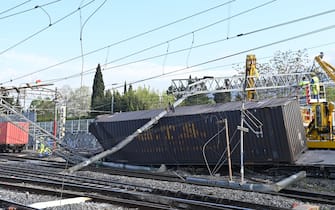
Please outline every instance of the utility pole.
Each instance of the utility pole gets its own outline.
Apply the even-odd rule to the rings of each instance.
[[[117,83],[113,83],[112,86],[112,92],[111,107],[111,114],[115,113],[114,112],[114,105],[115,95],[114,97],[115,91],[115,87],[114,86],[119,84]]]
[[[111,107],[111,114],[115,113],[114,112],[114,90],[112,94]]]
[[[54,119],[53,128],[54,140],[53,149],[56,149],[56,145],[57,131],[57,99],[58,101],[57,96],[57,87],[55,90],[54,106]]]

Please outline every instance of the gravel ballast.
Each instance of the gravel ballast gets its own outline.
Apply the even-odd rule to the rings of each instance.
[[[135,184],[163,190],[169,189],[169,191],[191,193],[201,195],[205,195],[234,200],[243,200],[254,201],[255,203],[273,206],[281,208],[291,208],[295,205],[308,204],[297,200],[279,196],[274,196],[263,193],[242,191],[217,187],[211,187],[188,184],[176,182],[170,182],[157,180],[138,178],[123,176],[103,174],[101,173],[86,171],[79,171],[73,174],[82,176],[113,181],[119,181],[126,184]],[[49,201],[60,199],[56,197],[41,195],[30,194],[25,192],[19,192],[0,189],[0,196],[5,199],[10,200],[24,204],[30,204],[38,202]],[[310,190],[313,192],[335,192],[335,180],[306,178],[294,184],[291,186],[297,189],[305,189]],[[59,207],[48,209],[70,209],[74,210],[78,209],[124,209],[126,208],[106,204],[102,204],[90,202]],[[33,166],[26,163],[16,163],[16,165],[22,165],[22,167],[33,168],[40,167],[35,165]],[[320,209],[335,209],[335,206],[330,206],[318,204],[313,204],[320,206]],[[215,177],[218,179],[228,180],[226,177]],[[234,177],[234,179],[237,183],[240,177]],[[58,169],[52,169],[56,171]]]

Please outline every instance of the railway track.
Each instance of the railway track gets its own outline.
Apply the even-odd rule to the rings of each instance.
[[[321,165],[319,164],[302,166],[302,165],[297,166],[293,164],[291,165],[285,164],[283,165],[277,165],[269,167],[265,166],[266,167],[258,166],[250,167],[251,169],[259,172],[264,174],[265,173],[271,176],[286,176],[293,173],[297,173],[299,171],[306,171],[308,177],[316,178],[320,178],[335,179],[335,165]],[[64,169],[73,166],[73,164],[63,161],[58,161],[50,159],[46,159],[33,156],[29,154],[7,153],[0,153],[0,160],[4,161],[4,160],[25,162],[26,161],[31,162],[38,161],[38,165],[45,165],[46,167],[50,167]],[[128,175],[134,174],[134,176],[143,176],[143,178],[150,178],[150,175],[144,171],[143,172],[139,171],[129,170],[114,168],[103,167],[97,163],[96,165],[88,166],[85,170],[98,171],[103,173],[118,174],[122,175],[126,172]],[[175,177],[176,179],[183,178],[182,176],[173,175],[159,174],[163,177],[166,176],[169,182],[170,178],[168,177]]]
[[[11,201],[4,199],[0,199],[0,207],[1,209],[12,210],[37,210],[36,208],[30,207],[23,204]]]
[[[163,196],[165,200],[168,195],[172,201],[166,202],[170,205],[176,205],[178,206],[187,203],[188,206],[193,204],[192,209],[196,209],[196,205],[208,205],[211,209],[215,203],[215,208],[223,208],[222,205],[235,206],[233,205],[240,206],[229,200],[219,199],[215,197],[201,196],[193,194],[189,194],[178,192],[178,193],[167,190],[162,190],[150,188],[142,185],[129,185],[115,181],[99,179],[69,175],[60,174],[62,167],[53,167],[53,164],[59,164],[55,161],[42,161],[39,159],[33,161],[29,158],[23,160],[16,157],[12,157],[11,161],[26,162],[24,161],[33,162],[40,166],[53,168],[53,171],[45,170],[25,169],[19,168],[6,164],[7,165],[0,164],[0,176],[8,178],[10,176],[22,179],[22,182],[28,183],[27,174],[29,174],[31,181],[35,181],[35,185],[46,182],[45,180],[52,182],[52,185],[59,184],[65,180],[69,189],[73,185],[86,185],[101,188],[106,188],[106,186],[114,189],[118,188],[121,191],[128,190],[135,191],[139,194],[135,195],[132,200],[136,197],[147,197],[140,194],[149,193],[148,198],[154,194],[157,196]],[[274,196],[281,196],[289,198],[293,198],[301,201],[315,203],[331,205],[335,206],[335,194],[315,193],[290,189],[285,189],[278,193],[269,193]],[[95,171],[100,171],[105,173],[136,177],[148,179],[162,180],[172,182],[178,182],[185,183],[185,178],[187,177],[171,174],[151,173],[140,171],[131,171],[123,169],[97,168],[86,168]],[[84,191],[78,188],[72,191],[79,192]],[[102,201],[105,199],[99,198],[94,199]],[[160,197],[154,200],[161,200],[163,197]],[[100,191],[97,189],[90,189],[93,191]],[[250,207],[250,203],[243,207]],[[188,199],[188,201],[179,199]],[[210,199],[211,203],[207,203]],[[104,195],[107,193],[100,193]],[[123,196],[122,199],[126,199]],[[194,198],[198,198],[195,201]],[[105,202],[111,202],[110,200]],[[132,203],[130,200],[128,203]]]
[[[56,168],[63,169],[72,166],[72,164],[67,162],[54,160],[50,159],[45,159],[37,157],[35,157],[30,154],[26,154],[8,153],[0,153],[0,159],[2,162],[7,161],[12,161],[23,162],[34,163],[41,166]]]
[[[159,190],[144,186],[114,182],[107,180],[95,179],[84,177],[80,177],[72,175],[66,175],[53,172],[40,171],[38,170],[17,168],[12,166],[5,166],[0,165],[0,184],[9,188],[17,189],[55,195],[62,193],[63,197],[80,196],[87,196],[98,202],[114,203],[130,206],[142,207],[156,209],[167,209],[171,208],[186,209],[259,209],[284,209],[282,208],[242,201],[236,201],[228,199],[219,198],[212,196],[205,196],[179,192],[175,192],[167,190]]]
[[[312,199],[313,197],[313,202],[318,203],[326,204],[335,206],[335,194],[325,193],[316,193],[303,190],[289,189],[285,189],[283,190],[282,190],[278,193],[274,193],[274,195],[276,195],[283,196],[300,200],[308,202],[310,202]]]
[[[335,194],[327,193],[315,193],[307,191],[302,190],[290,189],[284,189],[277,193],[276,192],[270,193],[266,193],[275,196],[281,196],[295,199],[307,202],[311,202],[330,205],[335,205]],[[173,182],[177,182],[186,183],[186,176],[177,175],[160,173],[152,173],[144,171],[137,171],[121,169],[117,169],[103,168],[100,172],[109,174],[126,176],[139,177],[147,179],[152,179]],[[209,185],[204,184],[201,186],[213,186]]]

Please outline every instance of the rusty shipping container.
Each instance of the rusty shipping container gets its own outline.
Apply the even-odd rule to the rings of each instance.
[[[19,125],[17,126],[12,123],[8,122],[1,122],[0,125],[0,150],[4,151],[5,150],[9,150],[9,149],[21,151],[23,148],[28,142],[28,133],[23,130],[29,131],[29,123],[23,122],[14,122]],[[21,128],[17,127],[20,126]]]
[[[205,165],[205,157],[210,165],[214,165],[226,158],[226,135],[223,120],[228,119],[230,142],[233,163],[240,164],[240,133],[237,127],[241,120],[241,102],[231,102],[226,104],[203,105],[179,107],[164,117],[148,131],[144,132],[121,150],[114,154],[107,157],[108,161],[142,165],[157,165],[161,164],[174,165]],[[263,136],[257,136],[250,131],[244,135],[244,157],[246,164],[293,163],[306,148],[305,139],[305,132],[300,114],[299,103],[295,100],[282,98],[280,99],[269,99],[256,102],[245,102],[245,108],[263,123]],[[109,149],[121,141],[163,110],[147,110],[99,116],[90,125],[89,130],[98,140],[104,149]]]

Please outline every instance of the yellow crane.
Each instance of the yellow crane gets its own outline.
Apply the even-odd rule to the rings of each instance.
[[[299,82],[299,78],[310,78],[312,73],[308,72],[272,75],[266,74],[259,74],[256,67],[256,57],[253,53],[246,56],[246,61],[245,76],[240,75],[225,77],[207,77],[198,81],[192,90],[198,94],[217,93],[239,91],[246,91],[246,100],[257,100],[257,90],[264,90],[288,88],[296,87]],[[318,94],[318,98],[311,98],[311,85],[309,81],[306,86],[307,90],[304,94],[305,101],[303,105],[301,102],[301,112],[306,133],[307,145],[310,148],[314,148],[335,149],[335,106],[333,102],[327,102],[324,86],[320,84],[320,90]],[[189,79],[177,79],[172,80],[171,93],[177,95],[182,95],[190,91],[189,86]],[[322,60],[323,54],[321,53],[320,55],[315,57],[315,60],[329,77],[335,82],[335,68],[328,63]]]
[[[323,59],[323,55],[324,55],[322,51],[317,57],[316,55],[315,60],[325,72],[334,82],[335,80],[335,67],[334,67],[330,64],[327,62],[323,60],[321,59]]]
[[[255,99],[255,95],[256,93],[255,89],[251,89],[255,87],[255,77],[256,79],[259,75],[258,72],[256,68],[256,56],[253,54],[248,54],[246,60],[246,84],[247,82],[246,87],[248,89],[247,94],[247,99],[250,100]]]
[[[330,102],[325,99],[325,96],[317,99],[311,99],[309,105],[302,107],[302,113],[307,136],[307,148],[330,149],[335,149],[335,106],[334,102]],[[330,64],[323,60],[323,53],[319,53],[321,54],[317,56],[316,55],[315,60],[319,65],[332,80],[335,81],[335,68]]]
[[[313,91],[312,85],[317,85],[315,84],[310,84],[308,81],[308,85],[305,85],[306,90],[305,94],[304,94],[306,98],[305,103],[301,105],[301,112],[303,119],[304,125],[306,129],[306,133],[307,147],[313,149],[313,148],[324,149],[335,149],[335,106],[334,102],[330,102],[326,100],[325,90],[323,85],[317,84],[318,88],[318,93],[316,98],[311,97]],[[258,72],[256,68],[256,59],[255,55],[247,55],[246,62],[246,85],[247,93],[246,97],[249,101],[255,99],[256,89],[255,82],[259,76]],[[319,53],[321,54],[317,56],[316,55],[315,60],[329,77],[335,82],[335,68],[330,64],[323,60],[323,53]],[[313,71],[311,74],[312,80],[314,76],[315,78],[315,73]],[[318,80],[318,77],[313,79]]]

